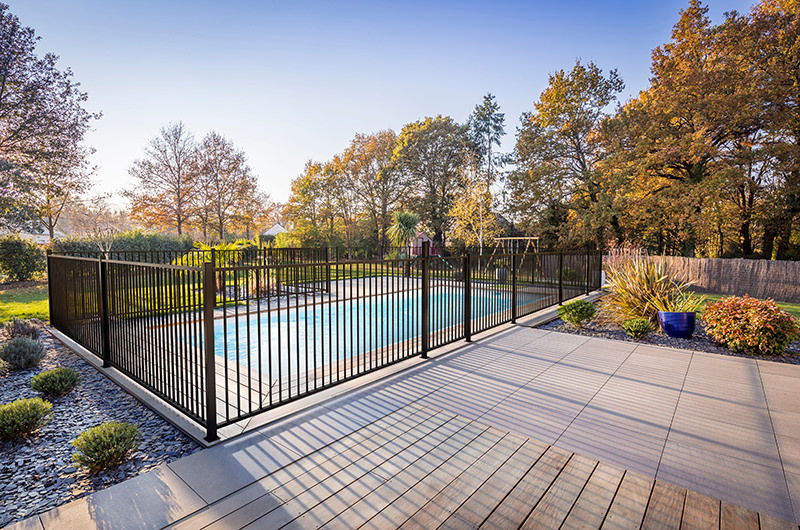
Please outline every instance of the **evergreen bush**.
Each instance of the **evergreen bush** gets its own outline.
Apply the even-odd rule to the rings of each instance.
[[[24,337],[17,337],[8,341],[0,346],[0,358],[8,364],[9,370],[22,369],[37,366],[46,353],[44,347],[40,341]]]
[[[583,300],[577,300],[560,306],[557,310],[559,317],[563,320],[577,327],[581,327],[584,323],[589,321],[594,317],[596,310],[595,306],[590,302]]]
[[[59,367],[54,369],[45,371],[33,377],[31,381],[32,388],[46,396],[58,397],[76,388],[81,383],[81,376],[79,372],[65,367]]]
[[[12,440],[29,435],[48,423],[52,415],[52,404],[38,397],[30,399],[22,398],[8,404],[0,405],[0,440]]]
[[[137,450],[142,440],[141,434],[138,427],[130,423],[111,421],[94,427],[80,434],[74,441],[70,442],[77,450],[72,459],[78,464],[95,472],[123,462]]]
[[[622,327],[628,335],[634,338],[639,339],[643,338],[654,330],[654,326],[648,319],[642,318],[635,318],[627,320],[622,323]]]

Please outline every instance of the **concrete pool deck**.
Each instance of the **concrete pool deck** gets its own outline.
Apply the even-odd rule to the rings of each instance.
[[[495,445],[507,439],[506,458],[488,462],[477,458],[452,471],[474,470],[473,462],[481,462],[482,475],[462,488],[474,488],[494,508],[487,508],[487,519],[512,498],[490,479],[494,472],[514,470],[513,462],[528,462],[517,453],[527,447],[531,465],[540,446],[578,456],[572,469],[592,466],[563,515],[574,513],[595,472],[603,465],[606,476],[620,476],[615,487],[622,491],[623,474],[651,481],[649,498],[671,484],[723,501],[721,514],[728,505],[742,507],[795,523],[800,522],[800,366],[579,336],[514,326],[347,393],[341,393],[302,411],[108,489],[70,503],[18,524],[17,528],[158,528],[174,523],[198,529],[201,520],[231,528],[243,527],[268,512],[263,505],[245,519],[230,518],[255,501],[246,495],[276,491],[284,482],[269,485],[281,470],[291,470],[283,482],[321,463],[320,455],[327,451],[326,477],[337,477],[364,454],[345,450],[348,442],[383,421],[386,429],[416,414],[421,424],[434,416],[441,421],[426,431],[417,432],[411,444],[390,449],[378,469],[351,483],[366,488],[364,479],[374,488],[362,491],[346,486],[320,500],[318,491],[308,498],[308,506],[279,492],[269,499],[283,510],[296,510],[296,518],[286,519],[296,527],[318,526],[319,520],[302,516],[322,508],[353,516],[354,506],[363,506],[371,491],[382,491],[412,466],[433,466],[426,458],[410,461],[409,451],[453,422],[496,436]],[[377,515],[391,507],[404,522],[431,499],[421,497],[416,505],[402,494],[366,519],[375,525]],[[456,512],[467,499],[435,497],[447,513]],[[480,435],[451,451],[452,455],[474,450]],[[679,510],[689,509],[689,494],[684,491]],[[639,523],[648,518],[643,508]],[[462,520],[448,519],[457,527]]]

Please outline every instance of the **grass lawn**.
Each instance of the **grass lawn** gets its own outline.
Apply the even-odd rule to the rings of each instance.
[[[46,282],[42,282],[37,285],[31,285],[27,281],[24,287],[16,287],[12,284],[7,286],[0,286],[0,322],[10,320],[14,317],[21,318],[37,318],[43,321],[49,321],[48,291]]]
[[[776,302],[779,306],[795,317],[800,318],[800,304],[796,303],[782,302]],[[714,302],[731,295],[710,294],[706,294],[707,302],[708,303]],[[702,295],[696,294],[693,296],[700,296]]]

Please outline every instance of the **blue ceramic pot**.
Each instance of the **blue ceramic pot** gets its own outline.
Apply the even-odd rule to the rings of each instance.
[[[696,316],[696,312],[666,312],[658,311],[658,317],[660,326],[664,333],[673,338],[690,338],[695,330]]]

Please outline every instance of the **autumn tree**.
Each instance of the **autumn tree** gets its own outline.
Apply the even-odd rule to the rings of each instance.
[[[232,225],[234,230],[244,235],[247,240],[258,235],[259,231],[264,229],[277,222],[278,214],[278,206],[270,199],[270,195],[259,191],[255,191],[248,199],[242,202],[237,210],[236,210]]]
[[[302,246],[322,246],[326,243],[324,233],[326,219],[330,217],[330,212],[326,211],[323,191],[326,184],[323,163],[309,160],[305,165],[303,173],[296,178],[292,180],[290,197],[282,212],[284,216],[291,220],[293,226],[292,233]]]
[[[100,118],[98,114],[90,114],[82,107],[88,97],[72,79],[73,74],[69,69],[62,71],[56,67],[58,56],[49,53],[39,58],[35,51],[37,36],[32,28],[21,26],[18,18],[10,13],[6,4],[0,3],[0,159],[3,163],[3,178],[14,180],[13,193],[4,198],[16,197],[20,203],[15,207],[16,213],[26,212],[43,225],[52,239],[56,225],[65,205],[90,186],[86,158],[93,151],[82,144],[92,119]]]
[[[764,140],[756,148],[756,160],[766,162],[770,175],[765,184],[767,195],[764,200],[763,216],[764,230],[762,255],[768,259],[774,255],[780,259],[787,256],[793,228],[800,219],[800,106],[800,16],[797,3],[792,0],[763,0],[747,15],[730,14],[722,34],[728,36],[728,50],[739,49],[738,57],[742,58],[744,69],[751,74],[750,86],[754,89],[753,103],[760,112]]]
[[[237,150],[232,142],[218,133],[212,131],[205,136],[197,151],[197,174],[199,190],[197,196],[196,203],[201,225],[205,237],[209,228],[216,231],[218,238],[222,241],[234,222],[238,212],[244,209],[244,204],[253,197],[257,189],[256,180],[252,175],[243,151]]]
[[[603,238],[604,223],[598,223],[591,216],[604,191],[599,164],[606,154],[597,137],[598,126],[608,115],[608,108],[624,86],[615,69],[606,76],[592,61],[585,65],[578,61],[569,72],[561,70],[550,76],[548,86],[534,105],[534,110],[522,115],[514,152],[516,168],[509,177],[510,210],[523,218],[529,226],[545,223],[547,212],[566,209],[572,213],[568,216],[578,224],[589,225],[580,237],[582,243],[595,239],[600,244]],[[553,227],[561,232],[560,239],[568,240],[568,227]]]
[[[197,206],[198,182],[196,155],[197,147],[193,136],[181,121],[161,128],[160,134],[151,140],[145,150],[145,158],[135,160],[128,173],[136,179],[136,186],[123,193],[131,202],[131,218],[140,222],[149,227],[171,230],[176,230],[178,234],[183,234],[187,225],[195,215]]]
[[[343,155],[343,173],[372,221],[377,238],[379,254],[383,255],[389,246],[387,231],[391,223],[391,215],[408,192],[408,180],[403,172],[399,170],[393,159],[394,149],[398,139],[393,131],[387,130],[371,134],[357,134]]]
[[[485,245],[501,235],[503,231],[493,210],[493,196],[482,178],[470,180],[466,187],[456,198],[451,209],[450,213],[454,220],[452,236],[456,239],[464,242],[465,246],[477,246],[481,255]]]
[[[408,201],[420,217],[422,224],[433,232],[433,239],[439,247],[444,247],[445,237],[453,222],[450,212],[461,185],[464,166],[469,156],[470,146],[467,126],[458,124],[449,117],[438,116],[407,124],[403,129],[398,139],[394,154],[397,165],[408,177],[413,195]]]

